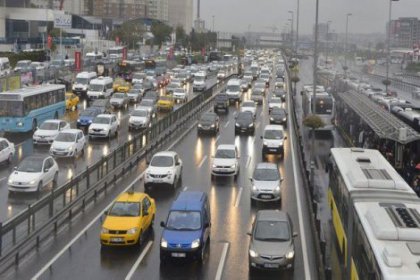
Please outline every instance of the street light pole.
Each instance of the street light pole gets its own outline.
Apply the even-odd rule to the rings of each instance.
[[[392,2],[394,1],[396,2],[400,0],[389,0],[389,12],[388,19],[387,46],[387,51],[386,70],[386,75],[385,90],[388,94],[389,79],[389,72],[390,54],[390,46],[391,28],[391,24],[392,6]]]
[[[291,44],[292,54],[294,50],[294,42],[293,38],[294,34],[293,30],[294,24],[294,12],[292,11],[288,11],[288,14],[289,12],[292,16],[291,23]]]
[[[297,0],[297,17],[296,22],[297,20],[296,25],[296,44],[295,49],[296,55],[298,50],[299,34],[299,20],[300,4],[300,0]]]
[[[344,68],[345,74],[346,77],[346,72],[348,68],[347,63],[347,58],[348,42],[348,28],[349,16],[353,15],[351,13],[347,13],[346,16],[346,26],[345,41],[345,45],[344,60],[345,58],[344,64],[345,70]]]
[[[314,58],[313,65],[313,79],[312,100],[311,104],[312,108],[312,114],[316,113],[315,112],[316,106],[315,107],[316,101],[316,96],[317,74],[318,52],[318,28],[319,6],[319,0],[316,0],[316,5],[315,28],[314,49],[313,60]],[[314,152],[315,154],[315,131],[312,127],[311,143],[310,164],[310,182],[312,186],[313,189],[314,187],[314,181],[315,163],[314,159],[315,157]]]
[[[216,16],[212,15],[212,29],[213,33],[215,30],[215,17]]]
[[[326,67],[328,63],[328,59],[329,45],[329,25],[331,24],[331,20],[330,19],[327,23],[326,38],[326,49],[325,54],[326,52],[325,57],[325,65]]]

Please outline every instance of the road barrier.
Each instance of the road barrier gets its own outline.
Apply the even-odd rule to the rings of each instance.
[[[0,273],[14,265],[19,265],[22,258],[32,250],[37,248],[52,235],[57,235],[59,229],[68,224],[79,214],[83,212],[102,195],[106,193],[108,189],[114,187],[116,183],[135,167],[144,159],[167,145],[186,131],[194,122],[202,112],[209,109],[212,105],[215,91],[224,85],[219,83],[199,94],[176,110],[172,112],[147,129],[141,132],[125,143],[121,145],[63,185],[55,189],[32,204],[25,210],[0,225]]]

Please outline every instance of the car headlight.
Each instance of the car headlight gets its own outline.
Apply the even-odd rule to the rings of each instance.
[[[292,250],[288,252],[285,256],[287,259],[293,259],[294,255],[294,250]]]
[[[217,166],[218,165],[214,164],[213,163],[212,168],[216,168]]]
[[[12,179],[8,179],[8,184],[13,184],[13,180]]]
[[[103,234],[108,234],[109,232],[110,231],[106,228],[102,227],[101,232]]]
[[[267,141],[263,141],[263,145],[266,146],[268,145],[268,142]]]
[[[201,128],[203,126],[201,124],[197,124],[199,125],[197,126]]]
[[[168,245],[167,241],[163,238],[161,240],[161,247],[166,248],[168,247]]]
[[[229,167],[231,168],[235,168],[236,166],[236,164],[234,164]]]
[[[249,127],[253,127],[254,125],[252,122],[249,126]]]
[[[198,239],[194,240],[191,244],[191,248],[198,248],[200,245],[200,239]]]
[[[28,183],[31,185],[35,185],[36,184],[36,180],[33,180]]]
[[[68,149],[68,151],[72,151],[73,150],[73,146],[70,146]]]
[[[274,118],[270,117],[270,120],[273,121],[274,121]]]
[[[92,123],[92,120],[88,120],[88,123]]]
[[[277,186],[274,190],[275,193],[280,193],[280,186]]]
[[[131,235],[135,234],[138,230],[138,228],[134,227],[136,228],[132,228],[128,230],[127,229],[127,234]]]
[[[18,122],[17,125],[18,127],[22,127],[23,126],[23,122]]]
[[[237,123],[234,125],[238,127],[241,125]]]
[[[211,128],[214,128],[216,126],[213,124],[212,123]]]
[[[79,124],[81,120],[79,119],[77,119],[77,121]]]
[[[255,251],[251,249],[249,251],[250,256],[254,258],[257,257],[258,257],[258,253]]]
[[[255,192],[259,191],[258,190],[258,189],[254,184],[252,187],[252,191]]]
[[[288,119],[284,118],[283,117],[283,121],[286,121]]]

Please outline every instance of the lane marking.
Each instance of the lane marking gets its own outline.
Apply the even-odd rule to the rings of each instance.
[[[183,189],[183,191],[186,191],[188,188],[186,185]]]
[[[220,133],[216,138],[215,142],[219,142],[218,141],[220,137]]]
[[[217,272],[215,278],[215,280],[221,280],[223,271],[224,265],[226,261],[227,254],[229,247],[229,243],[226,242],[224,245],[224,246],[221,257],[218,267]]]
[[[201,168],[205,161],[206,161],[207,157],[207,155],[205,155],[201,161],[198,166],[198,168]]]
[[[30,279],[33,280],[37,280],[45,271],[51,267],[53,263],[67,251],[84,233],[98,220],[103,216],[104,211],[110,207],[113,203],[115,201],[111,201],[106,207],[102,209],[96,217],[77,234],[64,248],[60,251],[45,265]],[[144,177],[145,171],[143,171],[140,175],[133,180],[120,194],[127,191],[132,187],[139,181]],[[183,136],[182,134],[178,139],[171,144],[167,149],[168,150],[172,149],[180,140]],[[195,125],[194,123],[192,127]]]
[[[149,251],[153,243],[154,242],[150,240],[144,249],[139,257],[134,264],[125,278],[125,280],[130,280],[140,264],[146,255]]]
[[[224,126],[224,128],[227,128],[228,124],[229,126],[230,121],[228,121]]]
[[[251,156],[248,156],[247,163],[246,164],[246,168],[248,168],[251,161]],[[255,138],[254,137],[254,139],[255,139]]]
[[[240,187],[235,203],[234,207],[236,207],[236,209],[239,205],[241,198],[242,193],[243,191],[243,187]]]
[[[297,173],[298,169],[296,160],[295,156],[294,137],[292,130],[293,129],[292,124],[291,118],[288,118],[288,127],[291,127],[290,134],[290,142],[292,158],[293,170],[294,170],[293,175],[295,184],[293,184],[295,189],[296,195],[296,203],[298,215],[299,223],[300,237],[301,235],[302,250],[305,276],[304,279],[311,280],[311,275],[309,269],[309,261],[307,251],[308,250],[306,242],[306,237],[304,229],[303,222],[302,204],[299,197],[302,197],[302,189],[298,184],[298,178]],[[288,99],[288,112],[290,116],[291,114],[290,99]]]

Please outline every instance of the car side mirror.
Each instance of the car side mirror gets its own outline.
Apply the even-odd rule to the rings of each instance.
[[[250,230],[249,232],[248,230],[247,235],[252,236],[252,232]]]
[[[298,235],[298,233],[297,232],[293,232],[293,238],[297,237]]]
[[[207,221],[204,225],[205,228],[209,227],[210,225],[209,221],[208,223]]]
[[[161,221],[160,224],[161,227],[164,228],[167,226],[165,224],[164,221]]]
[[[148,216],[149,215],[148,211],[144,211],[143,214],[143,216]]]
[[[49,170],[50,169],[46,168],[44,169],[44,173],[48,172]]]

